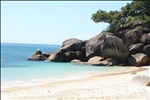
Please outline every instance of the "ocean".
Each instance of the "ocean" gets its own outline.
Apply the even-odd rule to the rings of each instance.
[[[56,62],[36,61],[30,61],[26,60],[37,50],[35,49],[40,49],[43,53],[48,52],[53,52],[57,50],[62,46],[58,45],[54,45],[34,44],[26,44],[8,43],[1,43],[1,82],[2,88],[14,86],[22,85],[33,85],[37,84],[46,83],[63,80],[73,79],[77,79],[82,77],[86,77],[92,74],[101,73],[108,71],[119,70],[123,68],[119,67],[106,67],[102,66],[98,67],[96,66],[78,65],[74,63],[65,63],[67,62],[62,63]]]

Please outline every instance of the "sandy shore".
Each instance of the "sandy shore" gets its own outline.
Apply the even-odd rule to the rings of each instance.
[[[150,86],[144,86],[143,83],[139,84],[135,84],[140,82],[145,76],[140,76],[143,77],[143,78],[134,80],[134,78],[138,76],[139,75],[143,75],[148,72],[147,77],[149,74],[149,67],[144,67],[140,68],[134,67],[128,67],[121,71],[117,72],[112,72],[100,74],[94,74],[89,77],[79,79],[71,80],[59,81],[51,83],[44,84],[33,86],[14,86],[16,87],[3,88],[1,91],[1,96],[2,100],[15,99],[15,100],[22,99],[36,100],[38,99],[59,100],[65,99],[74,100],[85,99],[87,100],[92,99],[96,100],[103,99],[107,100],[114,99],[123,99],[127,100],[131,99],[146,100],[150,99]]]

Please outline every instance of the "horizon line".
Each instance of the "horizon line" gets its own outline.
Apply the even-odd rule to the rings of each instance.
[[[22,43],[18,42],[20,43],[13,42],[15,43],[7,42],[1,42],[1,44],[27,44],[40,45],[60,45],[61,47],[61,44],[48,44],[44,43],[46,44],[42,43]]]

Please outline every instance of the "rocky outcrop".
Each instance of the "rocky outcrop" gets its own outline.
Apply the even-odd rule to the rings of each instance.
[[[85,52],[85,46],[84,48],[85,44],[85,41],[81,41],[81,40],[74,38],[70,38],[72,39],[65,40],[62,44],[61,49],[56,52],[52,54],[51,55],[47,60],[47,61],[62,62],[69,62],[73,60],[74,59],[78,59],[82,61],[86,61]]]
[[[120,38],[125,42],[126,46],[128,46],[128,47],[132,45],[133,44],[140,43],[141,40],[144,42],[145,38],[145,36],[143,36],[142,40],[141,37],[143,34],[146,34],[150,32],[150,29],[146,27],[145,27],[144,23],[143,23],[139,21],[139,22],[130,23],[130,24],[124,27],[122,27],[118,28],[114,34],[116,36]]]
[[[128,64],[131,66],[142,66],[146,65],[146,64],[148,61],[148,56],[146,54],[140,53],[136,53],[138,54],[131,55],[128,59]]]
[[[105,58],[115,58],[119,60],[124,61],[126,60],[129,54],[129,52],[124,42],[122,42],[124,41],[118,38],[119,37],[107,35],[104,42],[102,43],[101,50],[102,56]]]
[[[91,38],[88,40],[81,40],[76,38],[72,38],[65,40],[62,44],[61,49],[54,52],[53,53],[49,52],[42,54],[41,50],[37,50],[28,60],[44,60],[52,62],[75,62],[80,65],[86,65],[105,66],[112,66],[117,65],[126,66],[130,65],[131,66],[137,66],[150,65],[149,61],[148,60],[150,57],[150,28],[145,27],[143,23],[141,22],[137,22],[126,25],[128,26],[118,28],[114,33],[104,32],[101,33],[96,36]]]
[[[49,58],[48,57],[47,61],[60,62],[69,62],[73,60],[74,59],[78,59],[82,61],[86,61],[85,52],[85,47],[84,49],[85,41],[81,41],[81,40],[74,38],[70,38],[72,39],[68,39],[63,42],[60,50],[56,51],[56,52],[51,54]]]
[[[104,32],[101,33],[94,37],[88,40],[87,41],[85,44],[86,57],[89,58],[96,56],[100,56],[101,52],[100,53],[101,49],[100,51],[101,48],[101,44],[102,45],[104,41],[106,36],[108,35],[112,35],[112,33]]]
[[[32,55],[32,56],[28,58],[28,60],[32,60],[37,61],[44,60],[48,58],[46,55],[42,54],[41,50],[37,49]]]

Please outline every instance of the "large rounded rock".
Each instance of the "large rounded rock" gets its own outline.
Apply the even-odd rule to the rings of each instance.
[[[104,60],[103,58],[103,61],[100,57],[99,59],[101,60],[98,61],[98,58],[94,58],[95,59],[97,59],[97,61],[90,62],[90,60],[88,63],[95,66],[113,66],[118,64],[118,60],[115,58],[109,58]],[[93,60],[93,57],[92,59]]]
[[[142,53],[142,51],[144,44],[142,43],[139,43],[131,45],[128,49],[129,49],[130,54],[141,53]]]
[[[47,59],[47,56],[43,55],[41,51],[42,50],[37,49],[30,58],[27,59],[30,60],[36,60],[34,61],[38,60],[36,61],[43,60]]]
[[[147,54],[150,58],[150,44],[146,45],[143,47],[143,53]]]
[[[148,56],[146,54],[140,53],[135,54],[131,55],[128,59],[128,64],[131,66],[142,66],[146,65],[146,64],[148,61]]]
[[[89,65],[90,64],[96,66],[110,66],[117,65],[118,64],[118,60],[114,58],[103,59],[105,58],[98,56],[97,56],[95,56],[91,58],[88,60]]]
[[[150,33],[148,34],[146,34],[142,35],[141,40],[142,43],[146,44],[150,44]]]
[[[74,38],[69,39],[65,40],[62,44],[62,48],[65,52],[70,51],[77,51],[82,49],[83,43],[81,40]]]
[[[129,52],[125,44],[122,39],[119,38],[115,36],[111,36],[109,35],[107,36],[106,37],[106,38],[104,42],[101,47],[101,52],[103,57],[106,58],[115,58],[121,61],[125,61],[127,58],[129,54]]]
[[[51,54],[46,60],[46,61],[59,62],[64,62],[65,60],[65,55],[63,50],[61,49]]]
[[[86,41],[85,45],[86,57],[89,58],[96,56],[100,56],[100,52],[101,46],[105,39],[106,35],[109,35],[107,34],[112,35],[112,33],[104,32],[103,32],[94,37]]]

